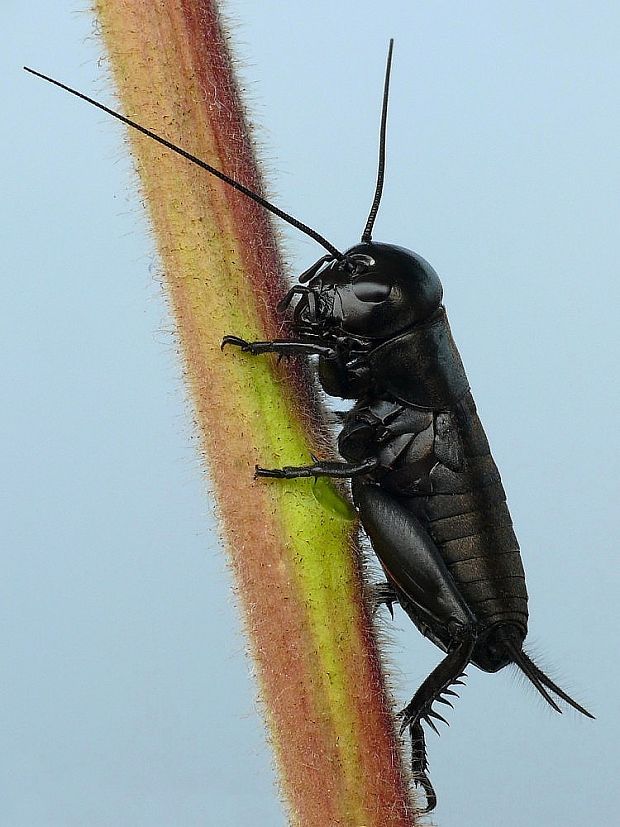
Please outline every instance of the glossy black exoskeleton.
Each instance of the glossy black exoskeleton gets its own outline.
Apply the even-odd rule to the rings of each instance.
[[[363,527],[388,579],[376,592],[379,602],[400,604],[420,631],[447,653],[402,712],[401,732],[408,728],[411,735],[413,777],[425,790],[428,811],[437,803],[428,775],[422,720],[435,729],[434,720],[445,720],[432,704],[449,704],[469,662],[490,673],[515,662],[551,705],[560,711],[550,691],[584,714],[593,717],[546,676],[521,648],[527,633],[528,613],[524,571],[502,484],[478,415],[442,303],[442,284],[432,267],[421,257],[396,245],[362,242],[314,272],[306,288],[294,287],[285,301],[301,291],[292,322],[298,339],[251,343],[230,335],[223,342],[249,353],[317,354],[319,382],[329,395],[357,401],[344,417],[337,448],[345,461],[316,461],[306,467],[256,468],[257,476],[284,478],[328,476],[351,478],[353,499]]]
[[[420,631],[447,653],[401,713],[401,732],[409,728],[412,747],[412,774],[425,793],[427,812],[435,808],[436,796],[428,776],[423,721],[436,731],[435,721],[445,721],[433,704],[449,705],[469,663],[491,673],[515,662],[554,709],[561,712],[550,691],[588,717],[593,717],[542,672],[523,650],[528,621],[527,594],[521,557],[501,480],[480,421],[442,303],[443,288],[436,272],[420,255],[395,245],[373,242],[371,236],[382,188],[386,115],[391,47],[385,84],[378,183],[371,212],[360,243],[341,254],[331,251],[302,275],[281,304],[282,311],[298,296],[292,319],[294,339],[252,343],[231,335],[223,341],[253,355],[265,353],[317,355],[319,383],[328,395],[357,401],[343,419],[337,447],[345,461],[315,461],[306,467],[256,468],[256,476],[283,478],[328,476],[351,478],[352,495],[362,525],[388,579],[374,591],[378,602],[399,603]]]
[[[314,461],[305,467],[256,468],[257,477],[287,478],[324,476],[350,479],[353,499],[362,525],[387,577],[386,583],[374,588],[376,603],[400,604],[419,630],[446,653],[403,710],[401,730],[411,732],[413,778],[425,791],[427,812],[435,806],[436,796],[428,776],[423,721],[436,731],[435,721],[446,721],[433,705],[450,703],[469,663],[493,673],[514,662],[555,710],[561,711],[552,694],[588,717],[594,717],[547,677],[523,650],[528,621],[527,596],[523,566],[500,478],[475,407],[467,379],[442,303],[442,285],[436,272],[421,256],[396,245],[373,242],[371,236],[383,186],[388,93],[392,46],[390,42],[383,100],[378,176],[375,196],[360,243],[342,253],[324,237],[235,180],[140,125],[59,82],[29,70],[103,110],[208,171],[320,243],[328,252],[305,272],[280,303],[282,313],[297,299],[291,322],[293,338],[252,343],[236,336],[225,336],[222,345],[236,346],[250,355],[266,354],[318,356],[318,378],[327,395],[356,401],[344,416],[337,446],[344,460]]]

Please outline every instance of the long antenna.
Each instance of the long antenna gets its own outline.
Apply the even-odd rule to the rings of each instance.
[[[208,172],[251,199],[272,213],[315,240],[328,251],[331,255],[340,260],[344,258],[343,254],[321,235],[311,228],[293,217],[234,179],[178,146],[172,143],[143,126],[82,93],[56,80],[28,67],[22,67],[28,72],[64,90],[96,107],[122,122],[154,140]]]
[[[385,76],[380,132],[379,155],[379,162],[376,187],[374,198],[371,208],[361,240],[366,243],[371,242],[372,231],[380,203],[383,188],[385,165],[385,150],[388,104],[389,86],[394,39],[390,38],[389,44]]]

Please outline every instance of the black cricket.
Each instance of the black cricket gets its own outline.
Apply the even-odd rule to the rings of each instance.
[[[435,721],[448,722],[434,707],[437,702],[450,707],[470,663],[489,673],[515,663],[557,713],[561,711],[553,694],[587,717],[594,717],[558,686],[530,659],[523,649],[528,623],[527,591],[521,557],[503,489],[442,304],[442,286],[436,271],[419,255],[399,246],[371,241],[383,187],[388,98],[393,43],[391,39],[386,66],[380,134],[379,165],[375,195],[360,242],[343,253],[314,230],[283,211],[249,188],[142,126],[81,93],[31,69],[26,70],[91,103],[208,171],[320,243],[328,252],[302,274],[278,306],[282,313],[296,300],[291,322],[294,338],[252,343],[231,334],[221,342],[251,355],[265,354],[318,356],[318,379],[326,394],[356,402],[343,417],[337,447],[344,461],[315,459],[307,467],[256,468],[256,476],[285,479],[322,476],[351,479],[352,495],[360,520],[385,573],[387,582],[373,587],[375,604],[400,605],[416,626],[446,654],[401,712],[401,733],[410,730],[412,778],[425,792],[427,813],[438,801],[429,777],[423,722],[437,732]]]

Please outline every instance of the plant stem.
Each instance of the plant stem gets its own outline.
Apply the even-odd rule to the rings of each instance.
[[[202,440],[258,676],[263,704],[292,823],[306,826],[405,827],[414,823],[378,652],[362,594],[362,582],[354,542],[356,527],[337,491],[307,481],[253,481],[254,464],[272,467],[307,463],[311,454],[331,450],[324,418],[304,363],[278,364],[269,357],[254,358],[232,349],[220,352],[221,338],[229,332],[251,340],[282,336],[283,327],[274,307],[287,288],[270,218],[260,206],[142,135],[129,135],[161,259]],[[258,192],[263,189],[216,4],[205,0],[98,0],[95,4],[123,112]]]

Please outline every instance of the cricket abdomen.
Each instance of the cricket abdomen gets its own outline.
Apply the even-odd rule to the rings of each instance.
[[[464,457],[463,470],[456,472],[438,464],[431,473],[432,493],[425,498],[425,511],[428,529],[463,597],[485,631],[500,624],[517,627],[524,638],[527,631],[528,614],[525,576],[518,542],[514,532],[503,486],[470,394],[468,394],[455,411]],[[472,659],[486,669],[493,666],[481,638],[480,646]]]

